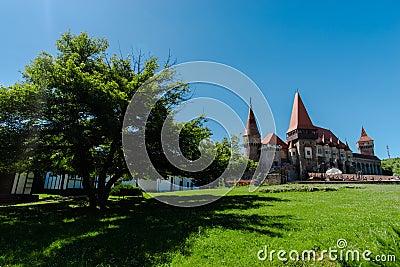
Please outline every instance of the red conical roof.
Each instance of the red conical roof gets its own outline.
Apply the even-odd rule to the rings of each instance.
[[[362,126],[362,129],[361,136],[357,143],[362,142],[366,142],[373,141],[373,139],[368,136],[364,128]]]
[[[261,142],[262,144],[279,145],[283,148],[287,149],[288,148],[288,144],[287,144],[274,133],[271,133],[264,137],[264,138]]]
[[[246,125],[245,135],[250,135],[260,137],[260,133],[259,133],[257,125],[254,114],[252,108],[251,104],[250,103],[250,107],[247,120]]]
[[[296,129],[316,129],[311,120],[306,109],[300,96],[298,92],[297,91],[294,100],[292,111],[289,128],[286,132],[290,132]]]

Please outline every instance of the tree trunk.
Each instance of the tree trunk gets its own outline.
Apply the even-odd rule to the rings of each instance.
[[[101,191],[99,191],[98,195],[99,205],[101,209],[106,208],[110,192],[113,185],[119,178],[121,178],[123,173],[122,172],[118,172],[112,177],[111,178],[108,182],[104,184],[104,186]]]
[[[91,183],[89,174],[85,174],[84,176],[83,174],[83,179],[82,184],[85,192],[89,199],[89,206],[92,208],[96,208],[98,203],[96,195],[94,191],[95,189]]]
[[[95,208],[98,206],[102,209],[106,208],[108,199],[111,189],[112,185],[120,178],[121,178],[124,172],[122,170],[118,170],[110,180],[106,183],[106,177],[109,170],[113,163],[114,156],[117,150],[114,142],[111,145],[109,153],[105,162],[99,175],[98,181],[97,188],[91,183],[90,175],[88,173],[83,176],[83,185],[85,192],[89,197],[90,207]]]
[[[110,143],[110,150],[107,156],[107,158],[103,166],[99,176],[97,192],[98,204],[102,210],[103,209],[106,208],[109,195],[110,191],[111,191],[111,187],[114,182],[109,186],[106,185],[106,180],[107,172],[112,164],[116,150],[117,150],[115,142]]]
[[[108,197],[109,199],[110,190],[107,190],[107,189],[105,186],[102,191],[99,192],[98,197],[98,202],[100,209],[103,209],[107,207]]]

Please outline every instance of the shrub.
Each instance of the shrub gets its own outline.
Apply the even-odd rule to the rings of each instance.
[[[321,187],[310,186],[306,186],[300,185],[302,186],[283,186],[269,187],[261,189],[260,188],[260,192],[271,193],[291,192],[306,192],[325,191],[337,191],[341,188],[339,187],[329,187],[325,186]],[[355,188],[357,187],[353,187],[351,188]]]
[[[143,196],[142,191],[139,187],[135,187],[131,185],[127,184],[121,184],[113,187],[110,192],[110,195],[115,196],[123,197],[128,196]]]

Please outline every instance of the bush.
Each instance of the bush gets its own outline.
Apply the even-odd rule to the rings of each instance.
[[[139,187],[135,187],[131,185],[127,184],[121,184],[113,187],[110,192],[110,195],[115,196],[123,197],[128,196],[143,196],[142,191]]]
[[[325,191],[337,191],[341,188],[339,187],[330,187],[326,186],[320,187],[310,186],[306,186],[300,185],[302,186],[277,186],[264,188],[259,190],[260,192],[271,193],[291,192],[306,192]],[[358,188],[356,187],[351,187],[354,188]]]

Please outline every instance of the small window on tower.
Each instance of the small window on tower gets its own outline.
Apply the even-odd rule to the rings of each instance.
[[[312,148],[310,147],[306,147],[305,150],[305,156],[307,159],[311,159],[312,157]]]

